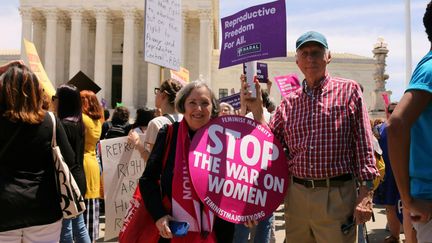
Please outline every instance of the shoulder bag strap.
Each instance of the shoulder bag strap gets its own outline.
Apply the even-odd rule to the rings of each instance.
[[[174,128],[175,123],[173,124],[168,125],[167,130],[167,134],[165,142],[165,150],[164,157],[162,163],[162,171],[164,171],[166,166],[167,161],[170,153],[171,145],[172,142],[176,143],[176,141],[172,141]],[[171,201],[166,194],[164,197],[163,195],[162,202],[163,206],[166,210],[171,211],[172,206]]]
[[[164,114],[163,116],[170,120],[171,124],[174,124],[175,120],[173,118],[170,114]]]
[[[49,116],[50,115],[53,125],[52,134],[53,132],[51,144],[52,147],[56,147],[57,146],[56,139],[56,120],[54,114],[52,112],[48,112]]]
[[[164,157],[162,163],[162,172],[165,168],[166,164],[169,154],[171,146],[171,141],[174,128],[174,124],[171,124],[167,126],[167,134],[165,142],[165,150]]]

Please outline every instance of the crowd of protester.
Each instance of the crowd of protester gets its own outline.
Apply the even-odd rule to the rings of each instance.
[[[0,209],[0,242],[95,242],[99,237],[100,214],[103,206],[103,162],[97,153],[99,140],[126,136],[139,152],[146,165],[138,186],[146,206],[160,235],[159,242],[179,242],[168,227],[172,219],[188,221],[190,229],[180,242],[223,242],[244,243],[250,240],[256,243],[275,242],[275,219],[274,214],[259,222],[251,220],[243,224],[233,224],[216,216],[213,222],[208,209],[193,192],[192,199],[185,200],[175,186],[184,183],[188,176],[187,156],[192,139],[198,130],[217,117],[236,114],[248,117],[269,127],[286,151],[291,181],[284,203],[286,242],[367,242],[364,236],[357,236],[357,225],[361,227],[371,219],[373,203],[385,206],[389,235],[383,242],[399,242],[402,227],[406,242],[432,242],[432,187],[430,178],[432,142],[430,134],[432,121],[432,67],[432,53],[428,53],[416,69],[409,87],[399,103],[391,103],[387,108],[387,118],[370,120],[360,86],[356,81],[331,76],[326,69],[332,58],[326,36],[311,30],[296,40],[296,62],[305,77],[302,86],[283,99],[277,107],[270,97],[271,81],[267,82],[267,90],[263,90],[259,82],[254,80],[257,96],[253,99],[249,90],[250,85],[244,75],[240,76],[241,109],[235,110],[229,103],[219,103],[209,86],[203,81],[194,81],[184,85],[173,79],[166,80],[154,89],[156,108],[137,108],[134,124],[128,123],[131,119],[129,108],[122,106],[115,107],[111,119],[92,90],[80,90],[72,84],[60,85],[52,97],[48,97],[35,74],[21,61],[13,61],[0,67]],[[48,112],[55,113],[57,142],[84,199],[86,208],[83,214],[71,219],[62,219],[51,148],[53,125]],[[429,2],[424,18],[427,36],[432,40],[432,6]],[[403,206],[403,228],[398,217],[400,200]],[[199,205],[199,214],[187,211]]]

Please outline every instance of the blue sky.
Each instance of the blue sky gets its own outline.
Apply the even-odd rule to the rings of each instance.
[[[356,0],[286,0],[287,16],[288,50],[293,52],[296,38],[303,33],[309,30],[315,30],[324,33],[328,40],[330,50],[337,53],[351,53],[369,57],[374,57],[371,51],[378,37],[382,35],[388,44],[389,52],[387,60],[387,72],[390,76],[386,87],[394,92],[391,100],[399,100],[405,88],[405,22],[404,7],[405,0],[364,0],[360,1]],[[8,0],[0,2],[0,27],[2,34],[0,41],[0,49],[20,49],[21,19],[17,8],[19,4],[19,0]],[[414,66],[430,48],[430,44],[427,39],[422,22],[425,7],[429,0],[411,0],[411,17],[413,61]],[[248,0],[244,1],[226,0],[220,0],[220,17],[228,16],[244,8],[271,1],[267,0]]]
[[[364,0],[360,1],[354,0],[285,0],[287,9],[287,50],[295,51],[295,40],[303,33],[310,30],[316,30],[327,36],[330,50],[335,53],[352,53],[368,57],[373,57],[372,50],[379,36],[383,37],[388,44],[389,49],[386,72],[390,76],[386,88],[393,91],[392,100],[396,101],[400,99],[405,88],[405,0]],[[411,0],[412,59],[413,69],[417,63],[430,49],[430,44],[424,31],[422,19],[427,3],[431,0]],[[220,17],[225,17],[249,6],[270,2],[269,0],[254,0],[244,1],[220,0]]]

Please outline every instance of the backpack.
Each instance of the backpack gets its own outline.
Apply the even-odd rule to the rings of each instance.
[[[105,134],[104,138],[106,139],[119,137],[126,136],[127,136],[130,129],[130,125],[127,123],[122,125],[109,123],[109,128]]]

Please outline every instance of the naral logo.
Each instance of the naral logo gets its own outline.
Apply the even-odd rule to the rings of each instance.
[[[252,44],[238,48],[237,51],[237,55],[240,56],[252,53],[261,51],[261,43],[255,43],[253,44]]]

